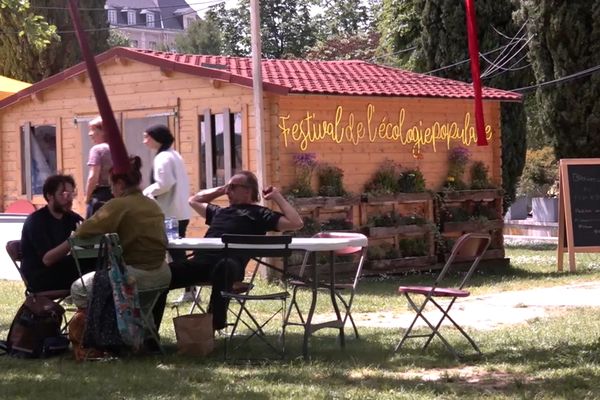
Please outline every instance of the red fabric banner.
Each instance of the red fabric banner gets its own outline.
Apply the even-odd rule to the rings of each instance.
[[[465,0],[466,10],[466,18],[469,50],[471,71],[474,91],[475,103],[475,120],[477,136],[477,143],[480,147],[488,144],[485,133],[485,129],[483,113],[482,95],[479,60],[479,50],[477,34],[476,12],[475,9],[474,0]]]
[[[99,72],[95,59],[91,52],[88,44],[86,35],[82,28],[77,5],[75,0],[69,0],[69,10],[82,53],[93,89],[100,115],[102,119],[102,126],[105,133],[110,150],[113,163],[113,171],[117,173],[125,173],[129,171],[129,163],[127,151],[125,146],[101,78]]]

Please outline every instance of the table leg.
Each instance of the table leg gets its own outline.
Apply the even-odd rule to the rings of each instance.
[[[305,322],[304,328],[305,328],[303,344],[303,356],[305,360],[308,360],[308,344],[310,336],[312,333],[312,320],[316,306],[317,301],[318,285],[318,272],[317,263],[316,252],[314,252],[310,255],[313,268],[313,274],[311,288],[312,296],[310,308]]]
[[[343,349],[345,346],[345,341],[344,326],[341,315],[339,307],[337,303],[337,299],[335,291],[335,271],[334,260],[335,256],[333,250],[330,254],[330,286],[329,290],[332,304],[336,315],[337,320],[340,324],[339,333],[340,344]]]

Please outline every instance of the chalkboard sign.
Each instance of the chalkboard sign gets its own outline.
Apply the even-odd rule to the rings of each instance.
[[[600,252],[600,159],[561,159],[560,164],[560,203],[558,261],[558,269],[562,271],[562,259],[565,246],[569,253],[569,263],[571,272],[575,270],[575,252]]]
[[[574,246],[577,247],[600,246],[600,164],[598,165],[567,165],[567,176],[569,187],[570,209],[565,210],[570,216],[572,222]]]

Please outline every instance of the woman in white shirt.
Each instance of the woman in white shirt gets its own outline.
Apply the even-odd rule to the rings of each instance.
[[[188,199],[190,195],[189,179],[181,155],[171,147],[175,139],[167,126],[161,125],[154,125],[145,130],[143,137],[143,142],[147,147],[156,152],[153,162],[153,166],[150,180],[151,184],[143,190],[144,195],[155,199],[164,213],[166,218],[174,217],[178,222],[178,229],[179,237],[185,237],[191,214],[191,209],[188,203]],[[185,251],[179,250],[168,250],[174,262],[185,259]]]

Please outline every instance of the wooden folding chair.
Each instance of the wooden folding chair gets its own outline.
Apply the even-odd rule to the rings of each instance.
[[[350,246],[334,251],[334,256],[353,256],[352,263],[355,265],[352,280],[344,282],[336,281],[333,285],[335,295],[340,302],[344,307],[344,316],[343,321],[344,327],[348,320],[351,322],[354,332],[356,338],[359,338],[358,330],[351,313],[351,309],[356,291],[357,286],[361,276],[364,263],[366,259],[367,251],[367,247],[357,247]],[[311,252],[307,251],[304,256],[303,262],[298,273],[299,277],[303,280],[294,279],[289,282],[293,289],[291,298],[285,318],[285,325],[294,325],[303,326],[305,323],[305,319],[300,309],[297,299],[298,290],[302,288],[308,289],[312,286],[308,281],[310,278],[306,272],[309,263]],[[344,232],[320,232],[312,236],[316,238],[348,238],[363,237],[363,235],[358,233]],[[318,287],[329,290],[331,283],[327,282],[318,282]],[[300,322],[290,322],[290,318],[293,311],[296,313]]]
[[[225,340],[224,351],[225,360],[229,354],[228,344],[235,338],[240,322],[248,328],[250,333],[243,338],[242,342],[230,351],[236,350],[253,338],[257,338],[282,359],[285,354],[285,335],[277,336],[282,346],[278,347],[269,341],[264,331],[264,327],[280,313],[282,321],[282,333],[283,331],[284,313],[286,309],[286,300],[289,296],[288,291],[257,295],[250,294],[249,290],[253,287],[259,264],[275,268],[263,258],[270,257],[283,258],[283,273],[287,268],[288,259],[291,254],[290,244],[292,239],[289,235],[272,236],[254,235],[233,235],[227,234],[222,236],[222,240],[225,245],[224,254],[225,258],[234,256],[249,257],[257,262],[251,281],[243,286],[250,285],[245,290],[234,290],[230,292],[221,292],[222,296],[235,301],[239,306],[231,331]],[[279,308],[263,322],[259,322],[257,317],[247,307],[248,301],[281,301]]]
[[[446,319],[466,338],[478,355],[482,354],[476,343],[450,315],[451,308],[458,298],[467,298],[471,293],[465,289],[467,284],[482,258],[490,243],[491,239],[489,234],[469,233],[458,238],[446,263],[432,286],[399,286],[398,293],[406,297],[408,303],[416,313],[415,317],[396,347],[395,352],[400,349],[408,338],[427,338],[422,350],[425,350],[436,335],[457,358],[462,357],[440,332],[440,327]],[[459,263],[467,263],[471,264],[458,286],[445,286],[445,279],[448,273]],[[432,323],[432,315],[426,316],[424,312],[430,303],[443,314],[436,323]],[[425,323],[431,332],[423,334],[411,334],[419,318]],[[422,296],[424,298],[420,304],[414,299]],[[440,299],[448,301],[442,303]]]
[[[21,268],[21,264],[23,257],[21,244],[21,240],[13,240],[6,243],[6,251],[20,275],[25,287],[25,296],[42,296],[50,299],[58,303],[62,303],[70,294],[70,290],[51,290],[34,292],[29,285],[27,280]],[[63,313],[64,323],[62,330],[64,332],[68,324],[68,320],[65,313],[64,315]]]

